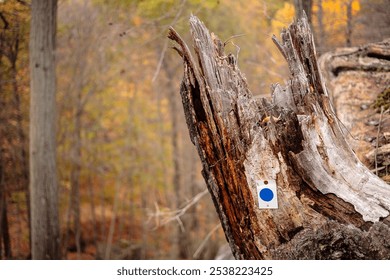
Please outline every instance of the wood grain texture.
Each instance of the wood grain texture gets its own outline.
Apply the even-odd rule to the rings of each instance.
[[[286,56],[290,68],[291,78],[285,87],[275,84],[271,100],[253,98],[244,75],[239,70],[231,54],[224,54],[217,36],[209,32],[199,19],[192,15],[190,23],[195,55],[194,59],[185,43],[171,27],[168,37],[177,42],[176,49],[183,59],[184,67],[184,76],[180,92],[182,99],[191,139],[196,146],[203,165],[203,173],[235,259],[319,258],[378,257],[374,252],[348,254],[315,248],[310,254],[296,246],[308,238],[314,243],[320,235],[330,239],[334,234],[331,224],[336,223],[341,231],[352,238],[357,234],[361,237],[377,223],[381,224],[381,231],[389,236],[388,225],[378,221],[387,218],[390,208],[390,187],[374,175],[359,161],[346,141],[335,114],[318,66],[313,39],[306,18],[293,23],[281,35],[282,41],[277,44]],[[256,180],[276,180],[279,209],[259,209]],[[385,250],[380,257],[390,257],[390,250]],[[346,248],[356,249],[346,243]]]

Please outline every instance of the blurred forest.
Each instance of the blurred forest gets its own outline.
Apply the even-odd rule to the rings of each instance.
[[[197,153],[189,138],[179,94],[179,88],[182,76],[182,63],[166,37],[168,27],[173,26],[179,33],[188,35],[188,18],[191,13],[197,16],[226,43],[226,50],[237,55],[239,68],[245,74],[253,94],[259,96],[268,96],[270,85],[277,82],[283,83],[289,76],[285,61],[270,38],[293,20],[297,1],[270,0],[58,0],[56,56],[57,70],[57,162],[59,186],[61,247],[62,259],[214,259],[226,242],[220,223],[202,177],[200,164]],[[0,259],[30,259],[29,176],[29,37],[31,12],[29,0],[0,0]],[[319,55],[339,47],[354,46],[390,37],[390,0],[311,0],[309,15]]]

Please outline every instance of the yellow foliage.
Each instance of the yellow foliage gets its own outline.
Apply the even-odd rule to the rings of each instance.
[[[352,13],[355,14],[359,11],[360,11],[360,4],[359,0],[356,0],[352,2]]]
[[[135,27],[139,27],[142,23],[143,21],[141,17],[137,15],[135,15],[132,19],[132,23],[133,23]]]
[[[271,24],[272,28],[272,32],[275,34],[279,34],[281,30],[287,26],[293,19],[295,14],[295,10],[293,5],[291,3],[285,2],[283,8],[279,10],[278,10],[275,16],[272,20]]]
[[[347,26],[347,8],[350,1],[352,1],[351,6],[352,17],[357,14],[360,10],[360,0],[323,0],[322,3],[324,32],[329,35],[329,44],[335,46],[340,46],[344,44],[345,40],[345,34]],[[318,2],[315,2],[313,6],[313,14],[317,14],[319,9]],[[318,21],[313,21],[314,30],[319,30],[317,29]]]

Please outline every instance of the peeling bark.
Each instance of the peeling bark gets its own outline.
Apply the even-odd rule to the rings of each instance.
[[[196,59],[191,54],[187,46],[174,29],[170,28],[168,37],[179,44],[175,48],[184,61],[184,75],[180,92],[191,139],[197,149],[203,165],[203,174],[235,259],[266,259],[390,258],[390,248],[384,240],[390,236],[389,228],[384,221],[388,217],[390,208],[390,187],[366,168],[358,159],[346,141],[320,73],[312,35],[306,17],[290,25],[281,35],[281,42],[277,44],[287,59],[292,77],[285,87],[274,85],[271,100],[253,98],[244,76],[238,68],[233,55],[224,53],[223,45],[216,35],[210,32],[194,15],[190,19],[191,32]],[[259,209],[256,181],[276,180],[278,204],[278,209]],[[384,246],[378,254],[378,243]],[[322,242],[333,241],[321,247]]]

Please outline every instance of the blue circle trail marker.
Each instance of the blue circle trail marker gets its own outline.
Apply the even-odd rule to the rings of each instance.
[[[273,191],[268,188],[263,188],[260,192],[259,194],[260,198],[261,199],[267,202],[271,201],[273,199],[274,195]]]
[[[274,180],[270,180],[266,179],[268,180],[257,180],[256,183],[258,197],[259,207],[261,209],[276,209],[278,208],[277,197],[277,190],[276,181]]]

